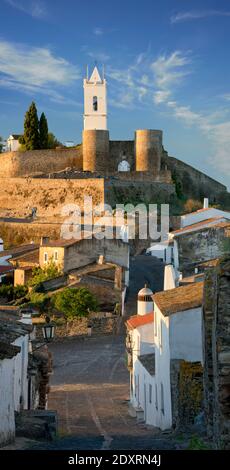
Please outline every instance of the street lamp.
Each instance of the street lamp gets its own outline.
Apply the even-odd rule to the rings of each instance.
[[[54,337],[55,329],[55,325],[50,321],[50,317],[47,316],[46,319],[46,323],[42,326],[42,330],[44,339],[46,342],[50,342]]]
[[[48,343],[54,338],[55,328],[55,324],[53,323],[51,323],[50,317],[46,316],[46,322],[42,327],[43,339],[44,337],[45,342],[41,344],[34,348],[32,347],[32,343],[30,343],[31,345],[31,352],[33,352],[43,347]]]

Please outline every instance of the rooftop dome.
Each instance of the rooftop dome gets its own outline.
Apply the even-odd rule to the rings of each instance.
[[[141,296],[141,297],[146,296],[152,296],[153,294],[152,290],[146,286],[148,285],[146,284],[145,283],[145,287],[141,289],[138,293],[138,297]]]

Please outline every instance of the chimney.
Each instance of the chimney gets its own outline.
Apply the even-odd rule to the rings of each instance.
[[[208,198],[204,198],[203,204],[203,208],[206,209],[209,207],[209,199]]]

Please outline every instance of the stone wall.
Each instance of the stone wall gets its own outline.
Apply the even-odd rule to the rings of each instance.
[[[215,202],[216,194],[222,192],[226,191],[226,186],[225,186],[202,172],[196,169],[184,162],[173,157],[167,156],[164,161],[170,170],[176,175],[176,179],[182,183],[183,191],[186,195],[194,199],[203,199],[204,197],[208,197],[211,203]]]
[[[196,363],[179,360],[171,360],[170,365],[171,392],[172,402],[172,418],[173,428],[180,429],[186,428],[193,424],[196,417],[199,415],[203,408],[204,393],[203,392],[203,369],[200,363]]]
[[[92,314],[95,316],[84,317],[75,319],[70,321],[66,321],[62,319],[53,322],[56,323],[55,336],[54,341],[59,341],[65,339],[63,338],[79,337],[79,338],[88,336],[88,326],[91,325],[91,332],[92,336],[98,335],[111,334],[116,334],[118,330],[119,317],[115,316],[110,316],[100,315],[100,311],[98,314]],[[43,339],[42,330],[42,323],[36,325],[36,339],[41,340]]]
[[[9,152],[1,154],[1,176],[6,178],[23,177],[30,175],[35,175],[45,173],[51,173],[57,171],[63,170],[68,167],[73,167],[82,171],[82,146],[80,145],[76,148],[72,149],[65,148],[40,150],[21,152]]]
[[[188,233],[177,237],[176,238],[178,244],[179,258],[179,269],[182,271],[187,270],[191,267],[192,268],[198,263],[220,257],[221,256],[226,253],[229,249],[226,237],[227,235],[225,228],[217,227],[209,227],[195,232]]]
[[[217,266],[206,273],[204,292],[204,304],[203,308],[204,322],[204,380],[205,402],[205,414],[206,418],[208,435],[212,437],[215,448],[220,449],[226,449],[230,450],[230,354],[230,344],[229,340],[230,336],[230,254],[226,258],[221,260]]]
[[[139,203],[143,203],[147,204],[152,203],[166,203],[170,201],[170,197],[175,193],[175,190],[173,184],[167,183],[162,182],[162,183],[145,178],[143,179],[137,179],[137,175],[134,179],[127,177],[124,179],[115,179],[111,178],[105,180],[105,201],[113,207],[117,204],[125,204],[130,203],[135,205]]]
[[[92,196],[94,205],[104,202],[104,181],[102,178],[94,179],[72,179],[74,180],[62,179],[18,178],[0,178],[0,217],[2,212],[4,216],[15,217],[28,217],[31,213],[31,208],[37,207],[37,217],[60,217],[62,207],[67,204],[77,204],[83,208],[84,196]]]
[[[118,165],[121,161],[122,160],[122,156],[125,156],[127,161],[129,162],[131,171],[135,171],[134,147],[134,141],[110,141],[109,146],[110,157],[109,164],[109,171],[115,172],[117,171]]]

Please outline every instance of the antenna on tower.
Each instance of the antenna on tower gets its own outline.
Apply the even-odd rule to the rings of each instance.
[[[105,64],[103,64],[103,82],[105,79]]]
[[[86,76],[88,82],[89,76],[88,64],[86,67]]]

